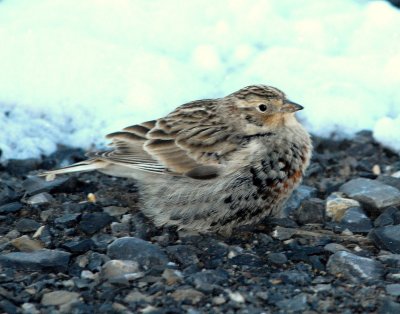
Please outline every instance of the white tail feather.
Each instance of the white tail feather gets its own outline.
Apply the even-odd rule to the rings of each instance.
[[[54,179],[56,175],[68,173],[87,171],[91,171],[100,169],[106,166],[108,163],[104,161],[98,160],[87,160],[89,161],[85,161],[73,164],[74,165],[67,166],[63,168],[58,169],[44,172],[39,174],[39,176],[46,176],[46,180],[50,181]]]

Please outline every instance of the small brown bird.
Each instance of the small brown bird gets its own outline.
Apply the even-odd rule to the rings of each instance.
[[[49,178],[62,173],[97,170],[109,175],[137,179],[141,198],[141,209],[157,226],[172,225],[182,229],[201,231],[217,231],[229,234],[234,227],[256,223],[264,217],[276,215],[293,191],[299,184],[310,159],[312,147],[309,135],[296,119],[294,113],[304,107],[288,100],[283,92],[273,87],[262,85],[255,85],[246,87],[223,98],[199,100],[182,105],[163,118],[131,126],[106,136],[112,140],[112,150],[92,153],[88,154],[89,159],[65,168],[44,173]]]

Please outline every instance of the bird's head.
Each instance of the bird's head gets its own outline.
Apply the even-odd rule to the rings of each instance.
[[[236,116],[237,120],[245,132],[249,134],[265,131],[270,131],[296,123],[298,122],[294,116],[295,112],[304,109],[301,105],[295,103],[287,99],[283,92],[276,88],[264,85],[253,85],[241,89],[238,91],[225,97],[230,106],[232,117]]]

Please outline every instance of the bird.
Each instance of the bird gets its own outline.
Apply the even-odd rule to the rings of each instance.
[[[266,218],[275,217],[280,213],[285,202],[300,183],[311,158],[312,146],[310,135],[296,118],[295,113],[304,107],[287,98],[284,92],[274,87],[266,85],[250,85],[221,98],[197,100],[181,105],[164,117],[130,126],[106,136],[110,141],[111,150],[91,152],[87,154],[88,159],[63,168],[42,173],[49,180],[60,174],[75,172],[96,170],[108,175],[135,179],[138,185],[140,209],[157,227],[170,226],[189,231],[200,232],[213,232],[228,235],[238,226],[251,226]]]

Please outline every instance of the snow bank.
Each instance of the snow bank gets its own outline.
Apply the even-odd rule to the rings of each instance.
[[[286,0],[231,0],[209,1],[157,0],[119,1],[97,0],[76,1],[62,0],[6,0],[0,2],[0,147],[3,151],[2,159],[33,157],[53,152],[57,143],[88,148],[92,145],[104,145],[103,135],[129,125],[164,115],[182,103],[197,99],[223,96],[244,86],[256,83],[273,85],[285,91],[291,99],[304,105],[306,109],[299,116],[310,131],[327,137],[333,132],[348,136],[361,129],[371,129],[382,143],[400,151],[400,12],[383,1],[332,0],[328,1]]]

